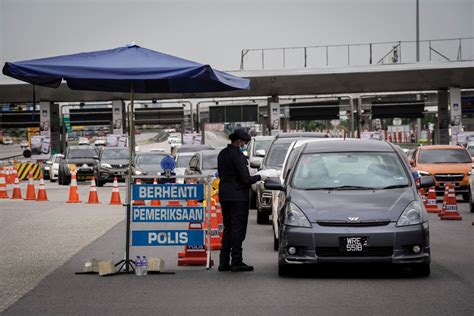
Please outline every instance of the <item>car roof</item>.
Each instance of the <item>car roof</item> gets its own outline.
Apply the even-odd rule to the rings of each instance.
[[[256,141],[272,140],[276,137],[273,136],[256,136],[252,138]]]
[[[104,148],[103,146],[101,150],[103,151],[106,150],[121,150],[128,149],[128,147],[110,147],[105,146]]]
[[[214,155],[220,153],[216,150],[202,150],[197,153],[201,153],[203,155]]]
[[[306,146],[303,151],[305,153],[330,152],[396,152],[392,145],[387,142],[381,141],[366,140],[356,139],[330,139],[323,141],[310,142],[304,146]]]
[[[444,149],[463,149],[465,148],[460,145],[429,145],[425,146],[422,146],[418,149],[425,150]]]
[[[276,139],[283,138],[290,138],[305,137],[322,138],[326,138],[328,137],[327,134],[319,132],[288,132],[286,133],[278,133],[280,134],[276,135]]]
[[[140,153],[136,153],[136,156],[155,155],[158,156],[166,156],[170,155],[164,152],[138,152]]]

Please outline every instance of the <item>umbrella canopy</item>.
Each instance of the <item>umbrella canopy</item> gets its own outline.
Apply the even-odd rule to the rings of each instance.
[[[3,74],[36,85],[57,88],[64,79],[72,90],[104,91],[113,92],[130,92],[132,87],[134,92],[141,93],[185,93],[214,92],[250,89],[250,81],[213,69],[209,66],[151,50],[134,45],[107,50],[81,53],[54,57],[7,63],[3,66]]]

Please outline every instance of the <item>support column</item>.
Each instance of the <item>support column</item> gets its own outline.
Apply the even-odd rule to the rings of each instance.
[[[279,100],[278,96],[272,96],[272,97],[268,99],[268,106],[269,114],[268,112],[269,122],[269,126],[270,134],[272,135],[276,135],[281,132],[280,131],[281,127],[280,126],[280,107]]]
[[[440,144],[449,144],[449,129],[450,121],[448,103],[448,90],[438,90],[438,125],[436,130],[438,135],[437,139]]]
[[[112,102],[112,114],[111,133],[114,134],[126,134],[125,113],[125,103],[121,100],[115,100],[113,101]]]
[[[450,117],[451,139],[451,144],[459,144],[461,139],[458,140],[458,135],[462,133],[462,115],[461,96],[461,92],[459,88],[453,87],[449,87],[449,103]]]
[[[31,141],[32,153],[32,160],[46,160],[52,154],[60,152],[60,125],[59,105],[48,101],[42,101],[40,104],[40,135],[33,136]]]

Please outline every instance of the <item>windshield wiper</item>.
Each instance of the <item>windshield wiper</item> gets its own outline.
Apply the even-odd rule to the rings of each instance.
[[[312,190],[373,190],[377,188],[361,186],[343,185],[345,186],[331,187],[315,188]]]
[[[381,189],[392,189],[399,188],[408,187],[408,185],[406,184],[402,184],[404,185],[391,185],[384,187],[378,188]]]

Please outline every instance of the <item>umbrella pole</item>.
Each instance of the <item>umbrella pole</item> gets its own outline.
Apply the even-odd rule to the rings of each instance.
[[[130,240],[131,202],[132,198],[131,197],[132,175],[132,167],[133,159],[135,151],[134,130],[133,118],[134,104],[134,94],[133,81],[131,84],[131,101],[128,108],[128,124],[129,140],[128,144],[129,148],[129,160],[127,176],[126,188],[127,192],[126,197],[126,232],[125,255],[125,259],[118,262],[114,266],[120,266],[117,273],[129,273],[134,272],[133,261],[134,260],[130,260]]]

